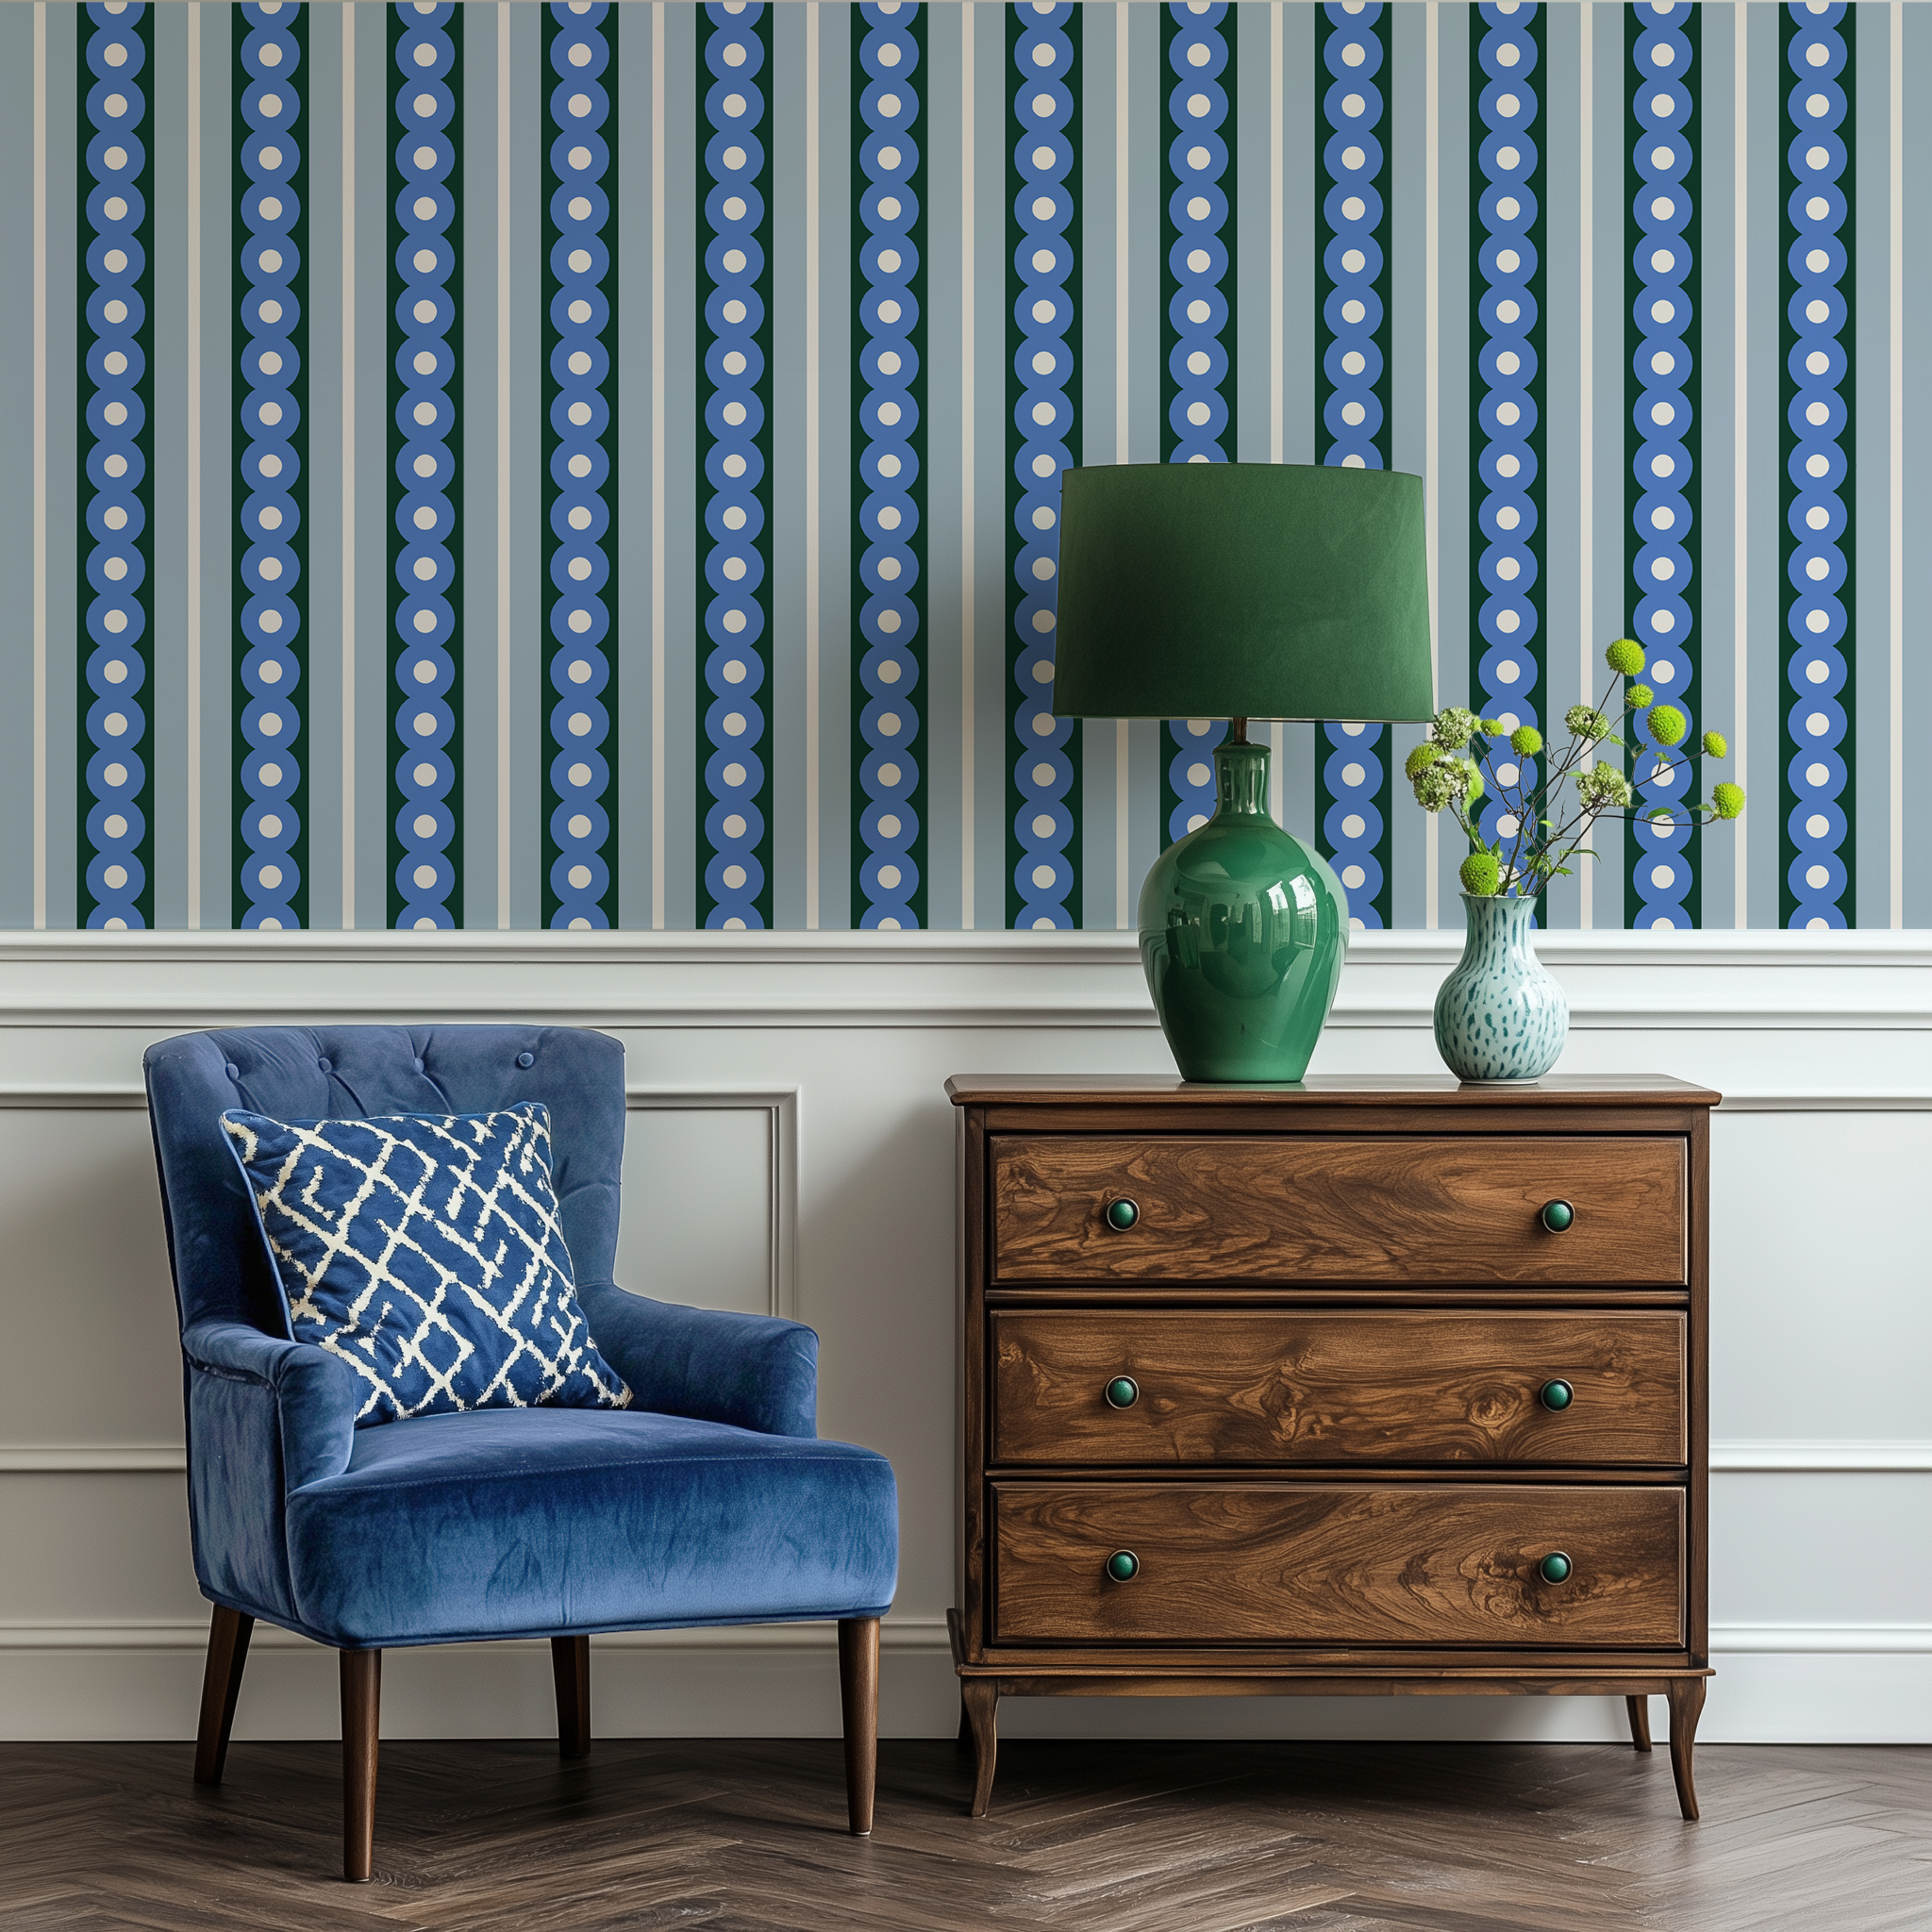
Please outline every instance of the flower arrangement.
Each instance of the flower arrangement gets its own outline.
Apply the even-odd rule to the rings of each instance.
[[[1524,786],[1520,762],[1544,753],[1544,739],[1533,725],[1513,728],[1454,706],[1439,712],[1405,765],[1418,803],[1430,813],[1450,810],[1473,847],[1458,870],[1463,891],[1474,897],[1536,895],[1580,853],[1593,857],[1585,842],[1598,819],[1607,817],[1663,824],[1701,824],[1738,818],[1746,800],[1739,785],[1719,782],[1706,801],[1637,809],[1631,779],[1614,762],[1598,760],[1599,748],[1608,744],[1656,758],[1648,777],[1661,781],[1701,758],[1724,758],[1729,747],[1721,732],[1704,732],[1696,752],[1677,752],[1689,730],[1685,715],[1638,680],[1646,667],[1643,650],[1634,640],[1617,639],[1606,650],[1611,681],[1598,706],[1573,706],[1563,717],[1572,741],[1561,754],[1544,760],[1539,785]],[[1492,791],[1515,831],[1486,844],[1470,813]],[[1609,706],[1619,679],[1624,684],[1622,712],[1644,714],[1639,722],[1648,742],[1633,746],[1613,733]],[[1504,747],[1516,758],[1506,784],[1496,759]]]

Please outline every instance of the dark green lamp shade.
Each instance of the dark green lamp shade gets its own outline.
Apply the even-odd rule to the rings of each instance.
[[[1422,481],[1407,474],[1320,466],[1190,463],[1079,468],[1063,473],[1054,708],[1059,716],[1423,721],[1435,714]]]

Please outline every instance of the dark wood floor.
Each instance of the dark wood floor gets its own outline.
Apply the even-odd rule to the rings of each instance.
[[[221,1791],[193,1788],[189,1745],[0,1745],[0,1927],[335,1932],[579,1932],[579,1928],[703,1926],[709,1932],[953,1932],[953,1928],[1045,1926],[1075,1932],[1598,1932],[1605,1926],[1667,1932],[1925,1932],[1932,1927],[1932,1748],[1706,1747],[1697,1754],[1703,1824],[1679,1820],[1667,1758],[1604,1746],[1004,1743],[991,1817],[967,1820],[968,1763],[947,1743],[895,1741],[882,1746],[876,1836],[846,1837],[837,1742],[599,1741],[588,1763],[563,1767],[544,1743],[388,1743],[383,1752],[374,1884],[353,1889],[339,1882],[339,1753],[332,1744],[236,1744]]]

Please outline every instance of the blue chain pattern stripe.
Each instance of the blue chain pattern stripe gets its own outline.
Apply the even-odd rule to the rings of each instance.
[[[1232,311],[1235,178],[1229,148],[1234,134],[1232,16],[1223,0],[1196,8],[1180,0],[1171,0],[1163,13],[1165,106],[1163,174],[1163,455],[1167,462],[1224,462],[1231,458],[1235,384]],[[1167,720],[1162,791],[1163,820],[1169,843],[1201,826],[1217,808],[1211,752],[1228,734],[1223,720]]]
[[[451,0],[419,0],[391,8],[391,191],[399,237],[391,274],[392,369],[391,657],[393,713],[391,924],[400,930],[455,926],[458,772],[456,721],[460,712],[460,545],[455,498],[459,473],[459,421],[455,393],[459,339],[454,184],[460,159],[450,131],[458,119],[451,78],[458,67],[462,14]]]
[[[1010,758],[1008,924],[1017,929],[1071,929],[1077,925],[1076,806],[1079,779],[1077,722],[1054,717],[1052,697],[1061,470],[1080,461],[1076,398],[1077,111],[1081,9],[1064,0],[1034,0],[1008,8],[1010,327],[1008,696]]]
[[[772,923],[768,719],[760,700],[770,677],[770,158],[765,138],[769,103],[758,83],[771,59],[771,24],[765,0],[732,7],[708,0],[700,25],[699,115],[704,146],[699,182],[701,405],[699,561],[710,596],[704,608],[704,686],[710,695],[704,716],[698,805],[702,815],[700,913],[706,929],[764,929]]]
[[[1628,341],[1633,401],[1627,545],[1632,590],[1632,634],[1647,654],[1643,682],[1696,727],[1692,707],[1697,651],[1696,537],[1700,445],[1694,341],[1698,162],[1690,132],[1696,107],[1691,83],[1701,34],[1698,8],[1685,0],[1652,0],[1628,8],[1630,302]],[[1657,828],[1641,820],[1630,826],[1624,917],[1632,929],[1692,928],[1701,923],[1695,884],[1696,833],[1690,825]],[[1641,711],[1629,714],[1638,809],[1691,803],[1694,766],[1682,761],[1662,784],[1649,777],[1656,763]]]
[[[1473,230],[1478,237],[1473,326],[1474,363],[1472,438],[1478,480],[1471,591],[1471,706],[1507,726],[1542,725],[1541,698],[1546,668],[1542,626],[1542,175],[1540,92],[1545,9],[1528,0],[1501,0],[1479,8],[1481,30],[1473,71]],[[1506,858],[1521,827],[1492,794],[1478,805],[1478,824],[1486,841],[1502,841]],[[1499,777],[1533,791],[1540,760],[1499,752]]]
[[[608,649],[615,570],[605,545],[616,487],[605,437],[611,427],[613,304],[610,248],[615,130],[603,76],[614,56],[618,15],[601,0],[577,12],[560,0],[544,16],[546,112],[546,524],[549,745],[547,778],[545,924],[569,930],[607,929],[616,924],[612,875],[616,836],[606,803],[611,774],[606,747],[615,701],[616,666]]]
[[[1318,125],[1325,130],[1321,156],[1322,208],[1317,229],[1320,364],[1317,380],[1322,461],[1330,466],[1384,469],[1390,466],[1390,214],[1382,185],[1389,179],[1389,154],[1383,135],[1388,110],[1389,24],[1383,0],[1350,8],[1330,0],[1318,25]],[[1391,919],[1389,824],[1392,801],[1386,726],[1332,721],[1322,727],[1324,751],[1318,770],[1317,808],[1322,841],[1348,895],[1352,927],[1381,930]]]
[[[924,926],[924,744],[921,691],[924,669],[924,397],[923,74],[925,9],[908,0],[881,0],[858,8],[854,30],[856,308],[859,331],[854,513],[855,575],[862,589],[854,658],[853,749],[859,812],[854,838],[854,904],[863,929],[898,930]]]
[[[142,84],[151,56],[152,9],[143,0],[113,13],[105,4],[87,5],[80,27],[79,245],[83,259],[78,509],[83,531],[78,594],[88,649],[78,691],[79,810],[86,824],[79,852],[79,906],[88,929],[139,930],[153,924],[150,775],[141,752],[148,724],[141,697],[150,679],[151,441],[151,160],[143,139],[148,105]]]
[[[307,484],[302,458],[307,398],[306,138],[304,105],[307,8],[289,0],[264,0],[239,8],[235,52],[239,132],[236,179],[240,276],[238,384],[241,437],[235,565],[244,598],[237,613],[236,720],[241,758],[236,775],[238,821],[245,849],[235,882],[234,920],[240,927],[279,931],[307,925],[305,743]]]
[[[1844,928],[1855,915],[1851,825],[1853,743],[1853,586],[1849,564],[1853,510],[1850,317],[1853,158],[1841,130],[1850,123],[1855,72],[1849,8],[1836,0],[1818,13],[1806,5],[1789,5],[1781,21],[1787,87],[1782,120],[1789,248],[1785,262],[1782,591],[1788,700],[1782,738],[1781,915],[1785,925],[1799,929]]]

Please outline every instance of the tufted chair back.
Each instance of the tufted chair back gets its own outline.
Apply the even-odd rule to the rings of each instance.
[[[290,1330],[273,1263],[218,1119],[225,1109],[240,1107],[285,1121],[410,1113],[481,1112],[527,1100],[544,1103],[551,1115],[555,1187],[577,1285],[610,1282],[615,1260],[625,1124],[624,1046],[608,1036],[577,1028],[469,1024],[429,1027],[258,1027],[184,1035],[151,1045],[144,1058],[151,1123],[162,1173],[170,1255],[182,1326],[208,1320],[240,1321],[284,1339]]]

